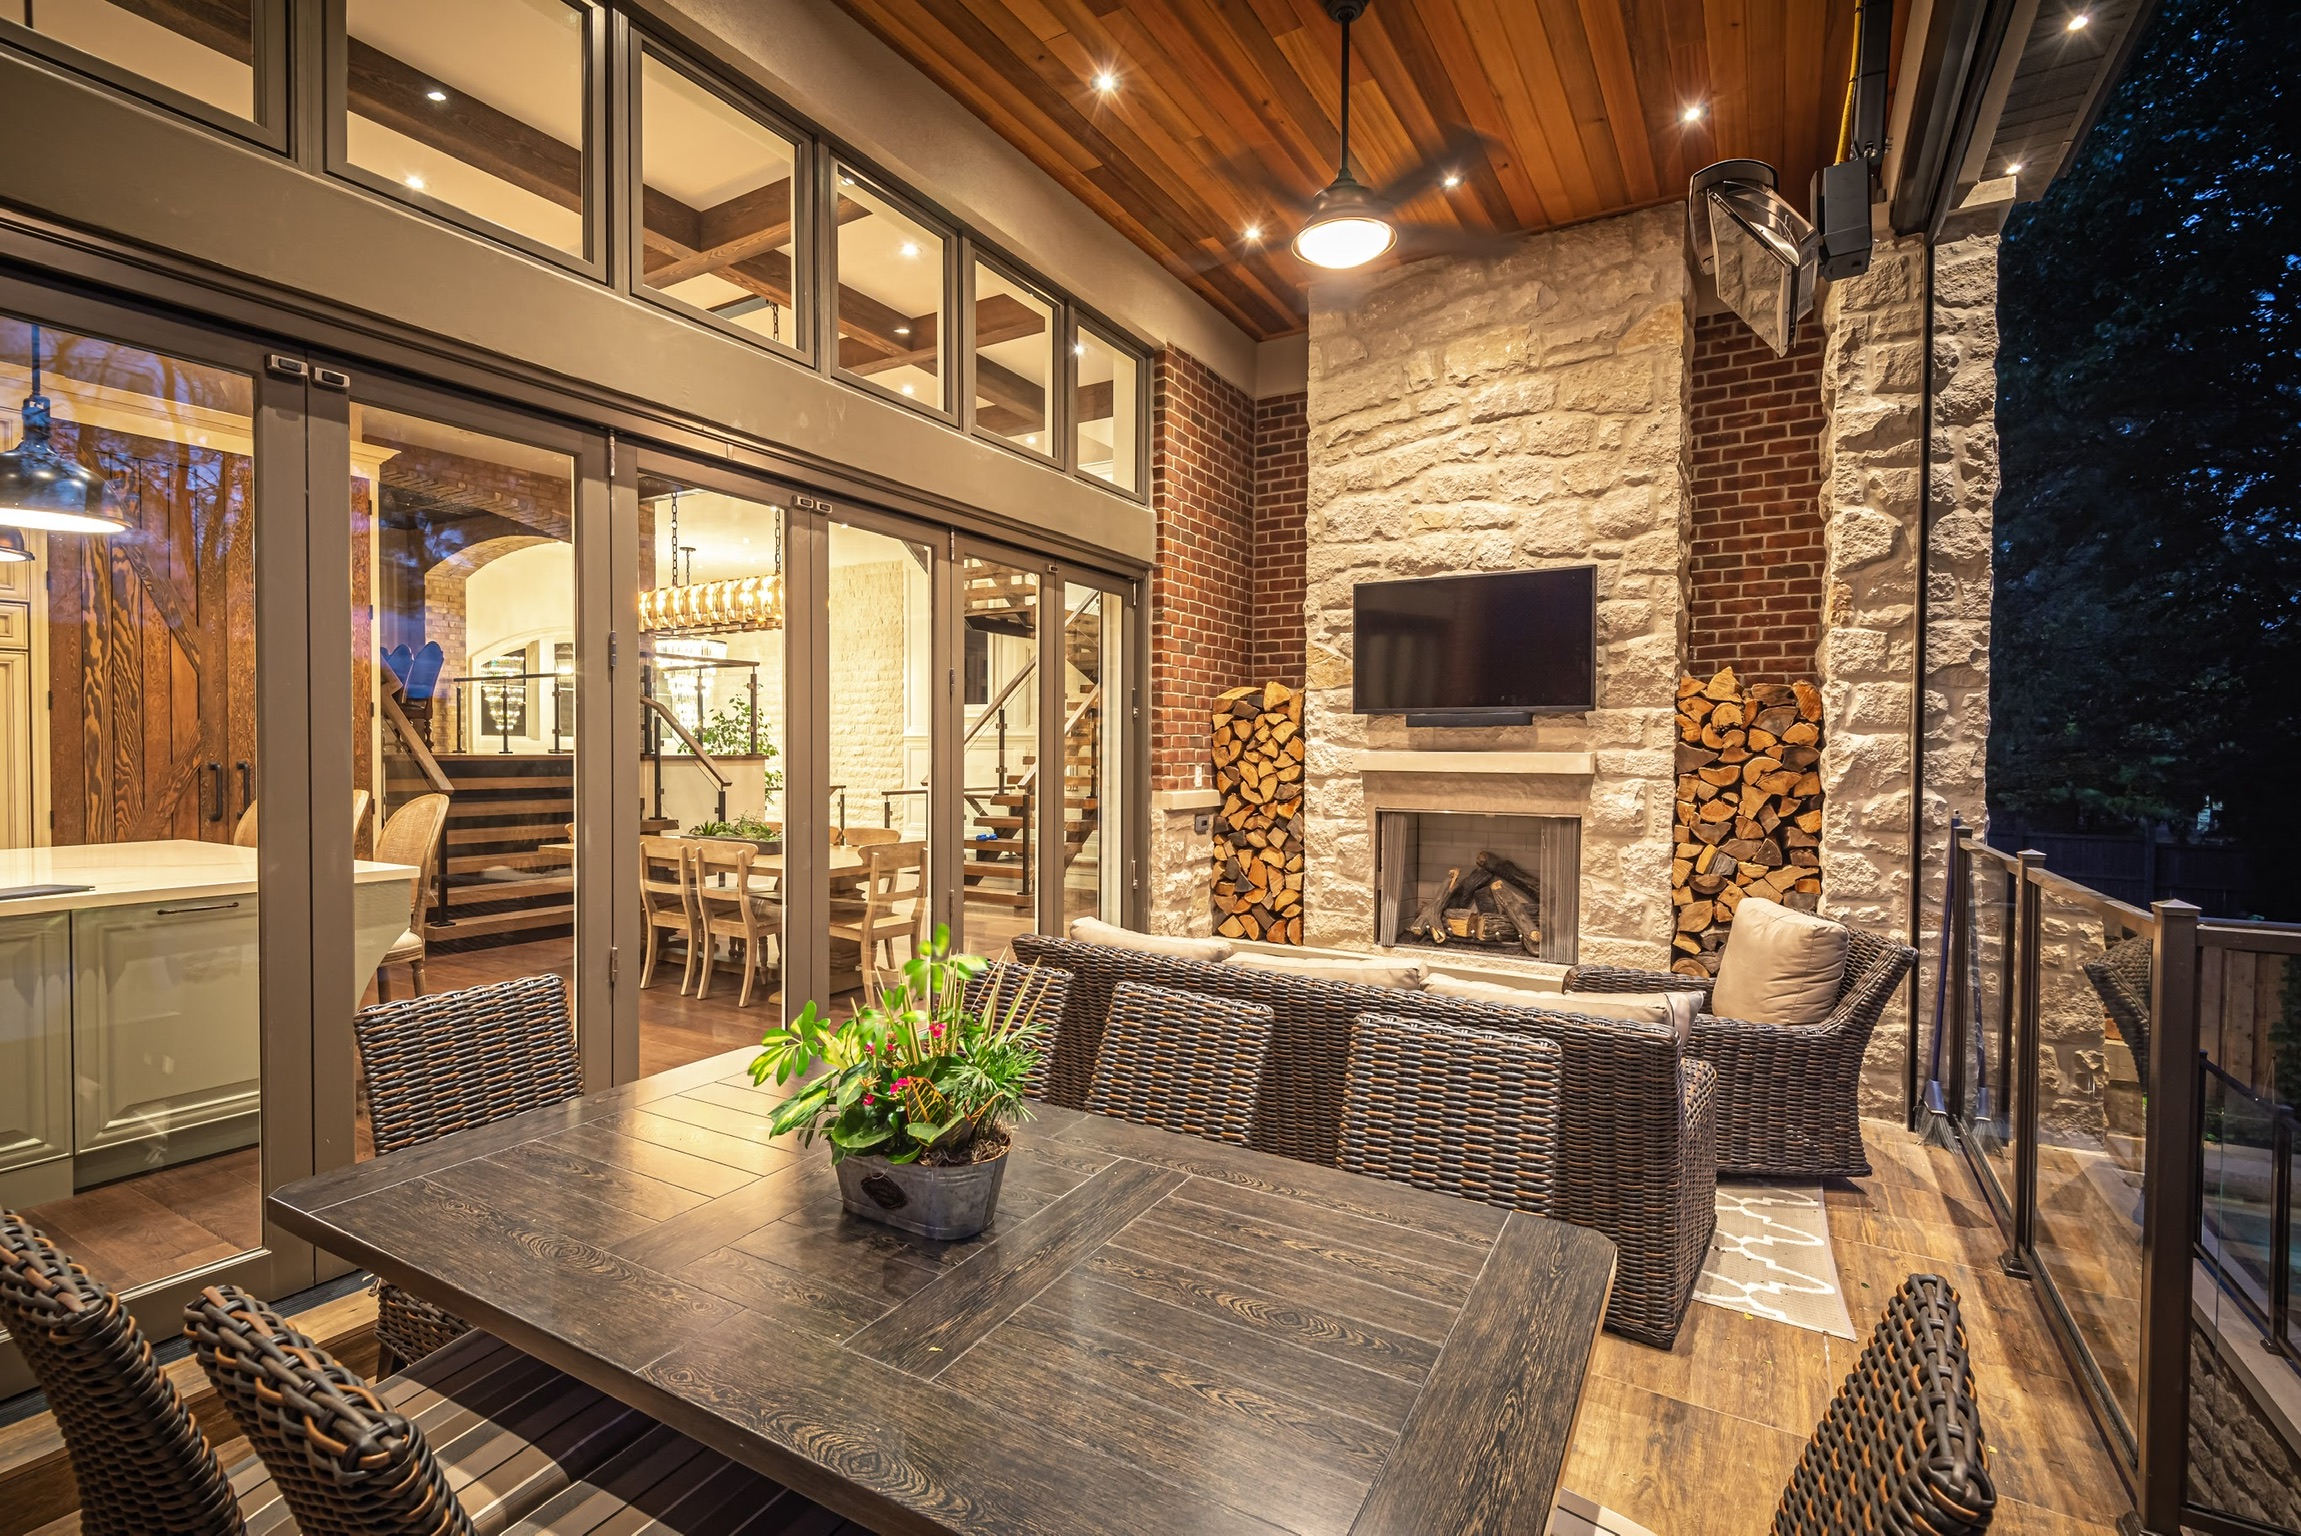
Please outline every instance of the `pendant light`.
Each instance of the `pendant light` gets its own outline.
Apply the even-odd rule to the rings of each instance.
[[[105,481],[101,474],[57,452],[51,444],[50,402],[41,392],[40,328],[31,327],[31,393],[22,406],[22,438],[14,448],[0,453],[0,525],[102,536],[123,532],[128,524],[103,512]]]
[[[0,563],[27,563],[33,560],[21,531],[14,528],[0,527]]]
[[[1370,0],[1326,0],[1327,13],[1342,26],[1339,176],[1315,199],[1308,219],[1291,244],[1295,254],[1307,263],[1331,270],[1345,270],[1364,265],[1392,249],[1398,234],[1384,202],[1354,178],[1349,169],[1350,85],[1349,28],[1364,13]]]

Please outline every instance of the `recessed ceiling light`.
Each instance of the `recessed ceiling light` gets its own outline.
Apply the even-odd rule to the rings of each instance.
[[[430,89],[425,93],[428,100],[435,102],[444,102],[448,99],[446,91],[435,87]]]
[[[1695,123],[1701,120],[1704,114],[1704,108],[1698,103],[1686,107],[1682,113],[1682,122],[1689,124]]]
[[[1458,172],[1448,171],[1442,179],[1442,186],[1447,189],[1453,189],[1459,187],[1462,182],[1462,177]]]
[[[1083,357],[1086,352],[1086,345],[1082,342],[1074,343],[1074,355]]]
[[[412,174],[405,177],[405,183],[409,188],[420,191],[424,190],[426,186],[425,179],[419,175]]]
[[[1035,446],[1037,439],[1035,434],[1028,434],[1025,439],[1026,445]]]
[[[2071,32],[2083,31],[2090,23],[2090,13],[2081,11],[2071,16],[2066,25],[2066,29]]]
[[[1096,91],[1107,95],[1115,90],[1118,82],[1114,72],[1106,69],[1098,72],[1094,77],[1093,82]]]
[[[896,326],[893,333],[897,336],[906,337],[911,334],[911,328],[908,326]]]
[[[906,258],[916,258],[920,253],[920,247],[916,242],[904,241],[900,248],[900,254]]]
[[[1257,224],[1251,224],[1242,231],[1243,239],[1250,243],[1259,242],[1262,237],[1261,227]]]
[[[914,386],[907,383],[901,386],[901,393],[905,396],[913,396],[915,393]]]
[[[2024,167],[2022,162],[2013,162],[2006,166],[2005,170],[2007,175],[2012,176],[2020,174]]]

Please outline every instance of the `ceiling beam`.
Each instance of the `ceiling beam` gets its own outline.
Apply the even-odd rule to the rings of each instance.
[[[165,28],[245,65],[253,62],[253,21],[250,0],[109,0],[114,7]]]
[[[410,65],[354,37],[347,44],[347,87],[352,111],[450,155],[464,163],[562,207],[579,212],[584,208],[582,151],[476,97],[449,88]],[[426,93],[436,88],[446,93],[445,102],[431,102]]]

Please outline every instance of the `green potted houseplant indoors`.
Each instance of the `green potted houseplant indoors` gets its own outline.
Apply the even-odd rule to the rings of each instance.
[[[750,1070],[754,1083],[801,1084],[770,1117],[772,1134],[798,1131],[804,1143],[827,1140],[847,1211],[930,1239],[953,1240],[977,1235],[994,1216],[1009,1144],[1008,1126],[1025,1116],[1024,1085],[1041,1052],[1045,1025],[1038,1015],[1045,991],[1026,982],[980,1014],[966,1006],[966,984],[987,965],[981,957],[952,954],[946,927],[938,927],[931,943],[902,967],[902,980],[833,1025],[813,1000],[788,1027],[768,1030]]]

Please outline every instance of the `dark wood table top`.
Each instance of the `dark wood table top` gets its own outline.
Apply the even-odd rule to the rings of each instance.
[[[1276,1532],[1422,1536],[1545,1532],[1613,1270],[1613,1245],[1595,1231],[1049,1106],[1018,1131],[995,1224],[969,1243],[933,1244],[843,1214],[826,1150],[767,1140],[765,1117],[778,1094],[750,1087],[742,1051],[280,1188],[269,1208],[286,1229],[430,1297],[558,1367],[879,1531],[1135,1536]]]

